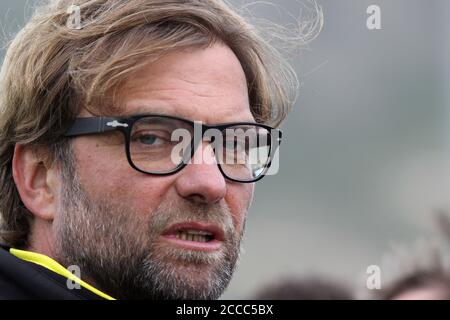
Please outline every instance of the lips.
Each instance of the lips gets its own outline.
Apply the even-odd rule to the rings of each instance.
[[[164,231],[162,235],[163,238],[170,243],[187,249],[205,251],[211,251],[218,250],[221,246],[224,239],[224,233],[222,229],[216,225],[196,222],[186,222],[184,223],[174,224]]]

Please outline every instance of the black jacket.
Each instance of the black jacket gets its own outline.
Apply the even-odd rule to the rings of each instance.
[[[9,248],[5,246],[0,246],[0,299],[17,300],[43,299],[60,300],[103,300],[103,298],[88,290],[83,287],[79,289],[69,289],[67,286],[67,278],[55,273],[48,269],[37,264],[19,259],[9,252]]]

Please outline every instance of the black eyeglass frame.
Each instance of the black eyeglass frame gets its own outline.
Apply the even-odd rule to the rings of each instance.
[[[79,136],[109,132],[117,130],[123,133],[125,140],[125,152],[130,166],[134,169],[142,173],[154,175],[165,176],[175,174],[184,168],[189,163],[183,160],[175,169],[165,172],[149,172],[136,167],[131,158],[130,148],[131,134],[134,123],[143,118],[152,117],[160,117],[177,120],[190,125],[194,130],[195,126],[195,122],[187,119],[175,116],[162,114],[152,114],[142,114],[123,117],[84,117],[76,118],[64,136],[70,138]],[[232,122],[210,125],[201,123],[202,133],[202,140],[206,131],[210,129],[216,129],[222,132],[230,127],[245,125],[250,125],[260,127],[265,129],[269,132],[271,139],[269,158],[268,162],[264,166],[263,172],[257,177],[251,180],[241,180],[229,177],[224,171],[219,162],[217,164],[222,175],[229,180],[242,183],[252,183],[258,181],[264,177],[271,165],[274,155],[273,146],[279,146],[282,138],[282,130],[266,125],[254,122]],[[187,156],[192,159],[199,142],[195,143],[194,136],[190,143],[190,152]],[[273,132],[277,133],[274,136]]]

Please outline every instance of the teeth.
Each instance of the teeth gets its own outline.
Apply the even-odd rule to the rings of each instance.
[[[209,232],[201,230],[186,230],[182,232],[184,232],[189,233],[187,234],[200,235],[211,235],[209,236],[213,235]]]
[[[178,231],[176,235],[176,238],[187,241],[200,242],[207,242],[211,240],[213,238],[211,233],[205,231],[193,230],[188,230],[184,231]]]

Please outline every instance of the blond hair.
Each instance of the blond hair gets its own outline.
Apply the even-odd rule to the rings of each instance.
[[[0,75],[0,109],[2,113],[0,117],[0,211],[3,221],[0,235],[7,244],[18,247],[26,244],[32,216],[21,201],[12,177],[12,160],[16,144],[47,147],[54,156],[64,145],[63,134],[83,107],[95,114],[114,113],[117,91],[130,75],[148,63],[155,61],[168,52],[188,47],[205,47],[219,41],[231,48],[241,63],[246,76],[251,110],[257,121],[278,126],[286,116],[293,102],[298,83],[294,72],[277,51],[256,29],[226,3],[219,0],[58,0],[52,0],[39,7],[26,25],[12,41],[7,51]],[[81,25],[72,29],[67,23],[70,18],[67,9],[74,4],[78,5]]]

